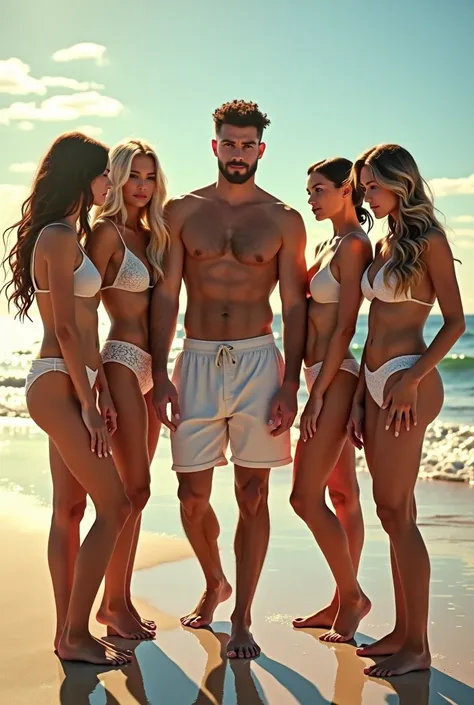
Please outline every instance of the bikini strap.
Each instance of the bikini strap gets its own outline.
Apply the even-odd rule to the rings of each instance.
[[[112,219],[108,218],[104,218],[104,220],[106,220],[112,224],[116,230],[123,245],[125,250],[127,250],[128,249],[125,242],[123,237],[118,226]]]
[[[37,245],[41,235],[48,228],[52,226],[62,226],[70,229],[77,234],[74,228],[68,224],[60,222],[55,222],[45,225],[39,232],[34,245],[31,257],[30,264],[30,276],[32,281],[33,287],[35,292],[41,293],[42,290],[39,290],[38,286],[37,286],[34,274],[34,264]]]

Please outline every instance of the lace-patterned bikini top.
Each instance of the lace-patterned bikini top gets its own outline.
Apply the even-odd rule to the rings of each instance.
[[[386,303],[397,303],[410,301],[425,306],[432,307],[434,304],[426,302],[413,298],[410,289],[405,293],[401,292],[395,295],[395,286],[396,278],[394,274],[390,276],[388,284],[385,283],[384,276],[384,270],[390,260],[386,261],[376,274],[372,286],[369,281],[368,274],[371,265],[366,269],[362,277],[361,284],[362,295],[370,301],[377,299]]]
[[[95,296],[100,289],[101,283],[101,278],[100,274],[93,263],[82,248],[79,242],[76,243],[82,254],[82,260],[79,266],[74,270],[73,281],[73,290],[74,296],[85,298],[91,298]],[[34,273],[35,256],[37,245],[42,234],[48,227],[59,225],[68,228],[73,231],[76,236],[76,231],[70,225],[60,222],[56,222],[47,225],[40,231],[36,240],[31,257],[30,268],[30,274],[35,294],[50,293],[49,289],[43,290],[39,289],[37,285]]]
[[[143,263],[126,245],[123,237],[116,223],[107,218],[108,221],[113,224],[117,232],[124,247],[124,255],[118,271],[113,283],[110,285],[102,287],[102,290],[111,289],[117,289],[137,293],[142,292],[154,286],[147,268]]]

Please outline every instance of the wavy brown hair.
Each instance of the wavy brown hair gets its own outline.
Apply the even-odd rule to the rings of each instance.
[[[4,231],[5,252],[7,251],[9,235],[15,230],[17,234],[16,241],[2,263],[5,271],[6,265],[10,267],[12,276],[1,289],[6,291],[9,309],[12,302],[17,310],[15,317],[23,321],[27,317],[34,298],[34,289],[30,271],[32,253],[39,233],[45,226],[78,212],[79,232],[81,237],[90,233],[89,212],[93,204],[91,185],[92,181],[106,170],[108,159],[108,147],[79,132],[64,133],[57,138],[41,161],[32,186],[30,194],[23,204],[21,210],[21,219]]]
[[[408,294],[410,288],[419,283],[427,269],[421,257],[429,246],[427,234],[430,230],[436,230],[446,235],[445,229],[436,217],[432,193],[427,183],[423,178],[413,157],[407,150],[397,144],[380,144],[366,151],[354,162],[351,177],[355,188],[361,187],[360,177],[363,166],[370,167],[375,181],[383,188],[392,191],[398,198],[398,211],[396,219],[389,213],[388,218],[388,234],[384,239],[381,252],[389,255],[390,259],[384,272],[384,280],[387,285],[392,274],[396,277],[395,293]]]
[[[359,221],[362,225],[367,224],[367,233],[373,228],[373,219],[371,215],[362,205],[364,197],[364,192],[360,184],[356,187],[351,180],[351,172],[353,165],[351,161],[345,158],[339,157],[334,157],[328,159],[322,160],[309,167],[307,171],[308,176],[314,173],[319,173],[324,177],[334,184],[335,188],[341,188],[347,185],[352,186],[352,202],[355,208],[356,214]]]

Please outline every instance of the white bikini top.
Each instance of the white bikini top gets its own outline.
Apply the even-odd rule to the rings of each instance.
[[[330,265],[333,258],[337,251],[337,247],[332,256],[324,267],[323,267],[316,272],[310,281],[309,288],[311,296],[315,302],[324,304],[329,303],[338,303],[339,299],[340,285],[332,273]]]
[[[90,298],[95,296],[101,288],[101,278],[100,274],[78,241],[77,244],[83,256],[81,263],[74,272],[74,282],[73,287],[74,296],[85,298]],[[46,228],[58,225],[66,227],[73,231],[76,235],[76,231],[69,225],[65,223],[57,222],[49,224],[42,228],[36,240],[31,257],[30,268],[30,273],[35,294],[50,293],[50,290],[40,290],[37,285],[34,274],[34,265],[36,248],[41,235]]]
[[[124,255],[121,264],[114,281],[111,285],[102,287],[102,290],[109,289],[117,289],[137,293],[142,292],[154,286],[147,268],[139,258],[127,247],[118,227],[114,221],[106,218],[116,229],[124,248]]]
[[[395,290],[396,278],[393,272],[390,277],[388,285],[385,282],[383,273],[390,260],[387,260],[379,270],[375,276],[373,285],[370,284],[368,277],[370,266],[366,269],[362,277],[361,284],[362,295],[370,301],[377,299],[386,303],[397,303],[411,301],[431,308],[434,304],[421,301],[412,297],[410,288],[406,293],[401,292],[395,296]]]

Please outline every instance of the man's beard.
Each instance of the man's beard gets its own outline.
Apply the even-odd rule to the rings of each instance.
[[[258,165],[258,159],[251,165],[240,163],[246,167],[245,171],[232,171],[232,167],[218,159],[218,167],[220,172],[229,183],[234,184],[243,184],[253,177],[256,172]]]

